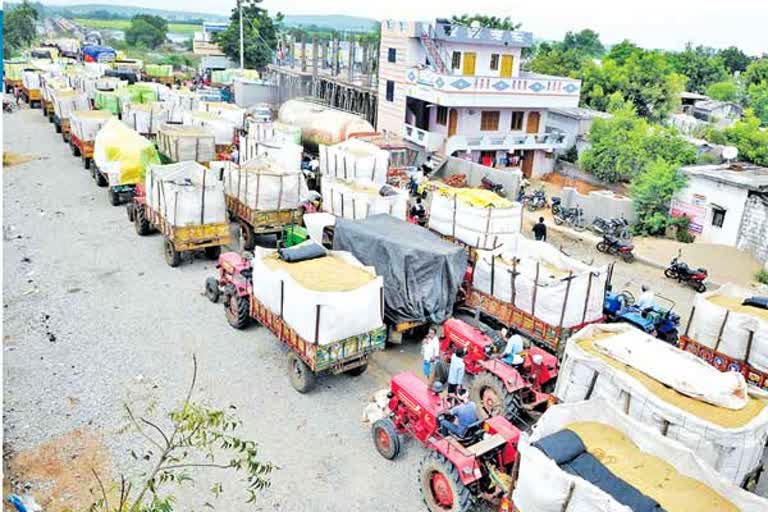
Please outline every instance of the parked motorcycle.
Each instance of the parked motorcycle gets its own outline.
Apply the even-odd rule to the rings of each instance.
[[[617,237],[623,240],[628,240],[632,237],[629,228],[629,223],[623,218],[613,218],[609,220],[598,216],[593,219],[592,225],[589,227],[593,232],[599,235],[609,235]]]
[[[586,223],[583,214],[583,209],[579,207],[569,208],[565,208],[559,207],[556,213],[554,213],[553,219],[556,225],[561,225],[565,224],[567,225],[575,230],[580,232],[586,230]]]
[[[603,239],[596,246],[597,250],[603,253],[618,256],[620,256],[625,262],[630,263],[634,261],[634,256],[633,252],[634,246],[632,243],[622,240],[620,238],[610,235],[603,235]]]
[[[484,189],[489,190],[494,192],[502,197],[506,197],[505,192],[504,186],[502,184],[496,183],[487,177],[482,177],[480,186]]]
[[[557,215],[561,208],[561,204],[562,200],[560,197],[554,197],[554,195],[551,199],[551,211],[553,215]]]
[[[692,269],[684,262],[680,260],[681,252],[679,252],[677,256],[673,258],[669,266],[665,269],[664,274],[667,278],[678,280],[679,283],[684,283],[688,284],[695,290],[700,293],[706,292],[706,287],[705,282],[708,277],[708,271],[703,268]]]
[[[540,209],[546,207],[548,203],[545,191],[542,188],[533,192],[533,194],[523,196],[523,204],[527,206],[528,210],[532,212]]]

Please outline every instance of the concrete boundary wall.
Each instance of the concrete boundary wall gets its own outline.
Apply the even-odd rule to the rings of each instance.
[[[486,176],[495,183],[503,185],[508,199],[512,201],[516,200],[518,191],[522,178],[522,174],[520,170],[504,170],[487,167],[477,163],[454,157],[448,157],[444,165],[433,174],[433,178],[443,178],[454,175],[461,174],[466,175],[468,186],[475,187],[480,187],[481,179]]]
[[[587,195],[579,193],[574,187],[564,187],[562,191],[562,205],[568,208],[580,206],[583,210],[585,220],[588,225],[592,223],[594,218],[598,216],[608,219],[616,217],[622,217],[628,220],[632,224],[636,220],[636,216],[631,199],[627,197],[618,195],[611,191],[607,190],[590,191]]]

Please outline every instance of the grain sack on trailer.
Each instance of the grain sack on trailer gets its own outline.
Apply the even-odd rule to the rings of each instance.
[[[170,90],[168,101],[174,108],[172,109],[179,112],[196,111],[199,103],[201,101],[199,95],[185,88],[180,89],[174,89]],[[181,122],[180,118],[177,122]]]
[[[111,113],[103,111],[91,110],[78,110],[72,112],[70,116],[71,133],[81,141],[93,141],[101,128],[113,117]]]
[[[234,124],[223,118],[217,115],[206,112],[186,112],[183,114],[184,124],[191,126],[206,127],[213,131],[216,145],[229,145],[234,142],[236,129]]]
[[[298,208],[308,197],[308,189],[305,178],[299,169],[285,169],[277,161],[265,156],[259,156],[254,159],[248,161],[239,166],[229,162],[217,162],[217,166],[222,168],[224,183],[225,193],[251,209],[260,211],[293,210]]]
[[[535,242],[519,234],[511,237],[505,245],[493,251],[479,251],[473,275],[473,289],[508,303],[550,325],[562,327],[571,327],[602,319],[605,287],[608,276],[608,267],[590,266],[566,256],[553,246],[544,242]]]
[[[173,226],[195,226],[227,223],[223,184],[216,174],[209,171],[203,166],[195,162],[187,161],[168,165],[150,165],[145,180],[146,202],[149,207],[160,213],[166,222]]]
[[[320,171],[323,175],[346,181],[372,183],[380,186],[386,184],[389,164],[389,152],[381,149],[377,146],[370,143],[353,138],[331,146],[322,144],[319,146],[320,166]]]
[[[96,136],[93,159],[99,170],[106,175],[110,186],[139,183],[144,180],[146,169],[151,164],[159,164],[160,160],[154,145],[148,140],[116,119],[110,119],[102,128]]]
[[[406,219],[408,204],[408,196],[406,192],[387,185],[380,185],[368,182],[356,182],[339,180],[323,175],[321,182],[321,187],[323,202],[323,209],[338,217],[350,219],[364,219],[371,215],[386,214],[402,220]]]
[[[428,224],[429,228],[443,235],[448,236],[474,248],[491,250],[516,239],[521,227],[522,219],[522,205],[505,199],[488,190],[473,188],[455,188],[439,184],[430,194],[428,202],[429,219]]]
[[[239,138],[239,147],[240,162],[245,162],[254,158],[259,155],[266,155],[274,160],[285,169],[300,169],[303,152],[303,148],[300,144],[300,137],[291,137],[289,133],[281,131],[272,126],[276,123],[260,123],[257,129]]]
[[[335,144],[346,140],[355,134],[370,134],[376,132],[371,124],[357,115],[335,109],[308,101],[294,99],[286,102],[281,105],[278,116],[278,121],[299,127],[302,132],[302,144],[316,147],[320,144]]]
[[[630,512],[663,510],[669,512],[755,512],[766,510],[768,503],[765,499],[740,489],[717,473],[693,451],[674,440],[660,436],[657,431],[621,412],[614,403],[603,399],[551,406],[528,433],[523,433],[518,446],[520,457],[519,473],[512,496],[516,509],[543,512],[577,511],[582,512]]]
[[[90,104],[86,95],[77,92],[72,89],[56,89],[52,90],[52,99],[55,115],[61,120],[69,119],[72,112],[76,110],[89,110]]]
[[[144,104],[125,104],[122,116],[122,121],[139,133],[145,135],[156,135],[161,126],[169,121],[165,102],[152,102]]]
[[[275,121],[266,122],[262,121],[250,120],[248,123],[248,136],[253,137],[258,141],[269,141],[277,143],[292,143],[297,145],[301,145],[301,130],[299,127]]]
[[[568,341],[555,392],[561,402],[573,402],[588,399],[605,399],[617,404],[626,414],[690,448],[703,460],[734,484],[745,485],[759,473],[763,448],[768,438],[768,410],[765,402],[747,395],[743,378],[738,374],[722,374],[696,357],[670,346],[654,358],[651,353],[639,359],[620,357],[636,340],[639,354],[641,346],[661,342],[627,324],[602,324],[585,327]],[[708,403],[724,401],[743,407],[732,409]]]
[[[239,130],[245,128],[245,118],[246,110],[234,104],[221,102],[201,102],[197,105],[199,111],[212,113],[230,122]]]
[[[216,156],[215,145],[215,137],[213,131],[205,127],[170,124],[164,124],[159,127],[157,137],[157,144],[159,152],[171,162],[187,161],[208,162],[215,160]]]
[[[280,259],[275,252],[256,247],[252,262],[254,287],[253,296],[270,311],[281,316],[292,329],[307,342],[324,346],[340,340],[370,332],[383,326],[382,277],[378,276],[374,268],[365,266],[349,253],[342,251],[329,251],[326,256],[290,264]]]
[[[22,83],[24,88],[28,90],[39,90],[41,85],[40,82],[40,71],[32,71],[26,70],[22,72]]]

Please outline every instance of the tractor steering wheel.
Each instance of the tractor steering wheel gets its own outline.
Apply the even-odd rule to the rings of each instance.
[[[620,300],[623,302],[625,307],[631,306],[635,304],[635,298],[633,294],[629,291],[627,290],[623,290],[619,295]]]

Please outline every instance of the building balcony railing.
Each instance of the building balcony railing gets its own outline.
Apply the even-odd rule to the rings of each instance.
[[[405,71],[405,80],[412,85],[430,88],[437,92],[464,94],[469,93],[479,95],[523,95],[544,97],[549,96],[566,96],[576,98],[580,97],[581,81],[562,77],[554,77],[523,74],[517,77],[507,78],[484,76],[467,76],[437,73],[427,68],[411,68]]]
[[[452,154],[456,151],[490,151],[494,150],[501,151],[526,150],[547,150],[566,149],[566,138],[564,134],[558,133],[542,133],[538,134],[512,135],[481,135],[477,136],[455,135],[446,140],[446,154]]]
[[[403,124],[403,137],[407,140],[424,148],[429,152],[437,151],[441,149],[445,139],[442,134],[421,129],[409,124]]]

